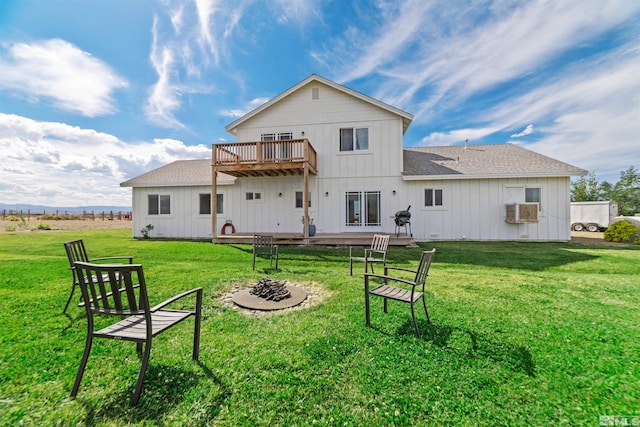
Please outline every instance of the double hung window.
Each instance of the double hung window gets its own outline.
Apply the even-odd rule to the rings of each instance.
[[[368,138],[368,128],[340,128],[340,151],[344,152],[347,151],[354,151],[367,150],[369,149]]]

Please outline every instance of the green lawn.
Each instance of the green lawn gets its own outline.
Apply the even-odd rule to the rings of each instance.
[[[0,425],[86,425],[90,426],[157,425],[291,426],[300,425],[368,426],[407,425],[504,426],[601,425],[601,416],[640,416],[640,247],[593,247],[561,243],[435,242],[421,247],[438,249],[430,274],[427,299],[433,324],[427,324],[423,312],[418,311],[423,338],[415,338],[408,306],[391,302],[388,315],[383,314],[381,298],[372,299],[372,328],[364,327],[363,274],[348,275],[348,248],[280,247],[280,271],[267,270],[268,261],[260,260],[255,272],[251,270],[251,246],[130,239],[130,230],[113,231],[16,233],[0,235]],[[99,340],[94,345],[77,399],[68,397],[84,345],[86,322],[82,309],[72,306],[67,317],[61,313],[70,289],[70,275],[62,242],[83,237],[91,256],[130,255],[144,266],[153,304],[198,285],[205,289],[200,362],[191,361],[192,321],[185,322],[155,339],[140,406],[132,407],[129,402],[140,364],[133,343]],[[294,283],[311,283],[324,290],[325,300],[309,308],[261,318],[247,317],[222,304],[220,297],[235,286],[253,283],[266,276]],[[388,258],[391,263],[406,266],[416,265],[421,249],[391,248]]]

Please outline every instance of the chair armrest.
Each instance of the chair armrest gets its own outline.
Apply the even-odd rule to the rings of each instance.
[[[201,287],[199,288],[195,288],[188,291],[184,292],[169,299],[151,308],[150,311],[153,312],[157,311],[162,308],[184,297],[194,293],[198,293],[202,294],[202,289]]]
[[[369,273],[365,273],[365,275],[364,275],[366,279],[371,278],[376,278],[383,279],[385,282],[389,280],[398,282],[413,286],[415,286],[415,282],[411,280],[401,278],[392,276],[385,275],[381,275]],[[368,279],[364,282],[368,283]]]
[[[133,256],[114,256],[110,257],[105,257],[93,258],[89,260],[89,262],[98,261],[112,260],[119,259],[127,259],[129,260],[129,264],[132,264],[133,262]]]
[[[388,274],[388,271],[391,270],[406,272],[414,274],[416,274],[416,270],[413,270],[406,268],[399,267],[385,266],[385,274]]]

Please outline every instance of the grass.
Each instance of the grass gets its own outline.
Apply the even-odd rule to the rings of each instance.
[[[408,306],[391,303],[388,315],[383,313],[380,299],[373,299],[371,328],[364,327],[363,275],[348,276],[347,248],[281,247],[280,272],[271,271],[263,259],[252,272],[250,246],[131,239],[129,230],[74,232],[40,232],[2,235],[0,246],[0,425],[86,425],[91,426],[164,425],[278,426],[313,425],[359,426],[416,425],[496,426],[599,425],[601,416],[640,416],[640,330],[638,326],[640,247],[595,247],[560,243],[436,242],[422,248],[438,248],[429,279],[428,302],[433,323],[428,324],[419,311],[422,340],[414,336]],[[161,335],[155,342],[139,407],[129,403],[140,363],[132,343],[98,340],[94,346],[77,399],[68,397],[83,349],[86,321],[82,310],[72,306],[67,317],[61,313],[70,289],[70,276],[62,242],[83,237],[91,255],[131,255],[144,265],[154,304],[188,288],[203,286],[205,295],[200,363],[190,360],[191,321]],[[311,282],[327,292],[323,302],[310,308],[259,318],[245,316],[222,304],[220,297],[238,285],[253,283],[266,276],[295,283]],[[392,264],[415,265],[421,249],[391,248],[388,258]]]

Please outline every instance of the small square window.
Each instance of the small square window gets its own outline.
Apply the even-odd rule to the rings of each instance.
[[[426,207],[443,206],[443,190],[439,189],[425,189],[425,201],[424,206]]]
[[[217,199],[216,213],[219,214],[223,214],[224,212],[224,199],[223,194],[217,194],[216,197],[217,195],[216,201]]]
[[[200,194],[199,197],[199,213],[202,215],[210,215],[211,213],[211,195],[210,193],[208,194]]]
[[[301,191],[296,191],[295,194],[295,209],[299,209],[303,208],[304,204],[303,197],[303,192]],[[311,193],[309,193],[309,197],[308,206],[311,207]]]

